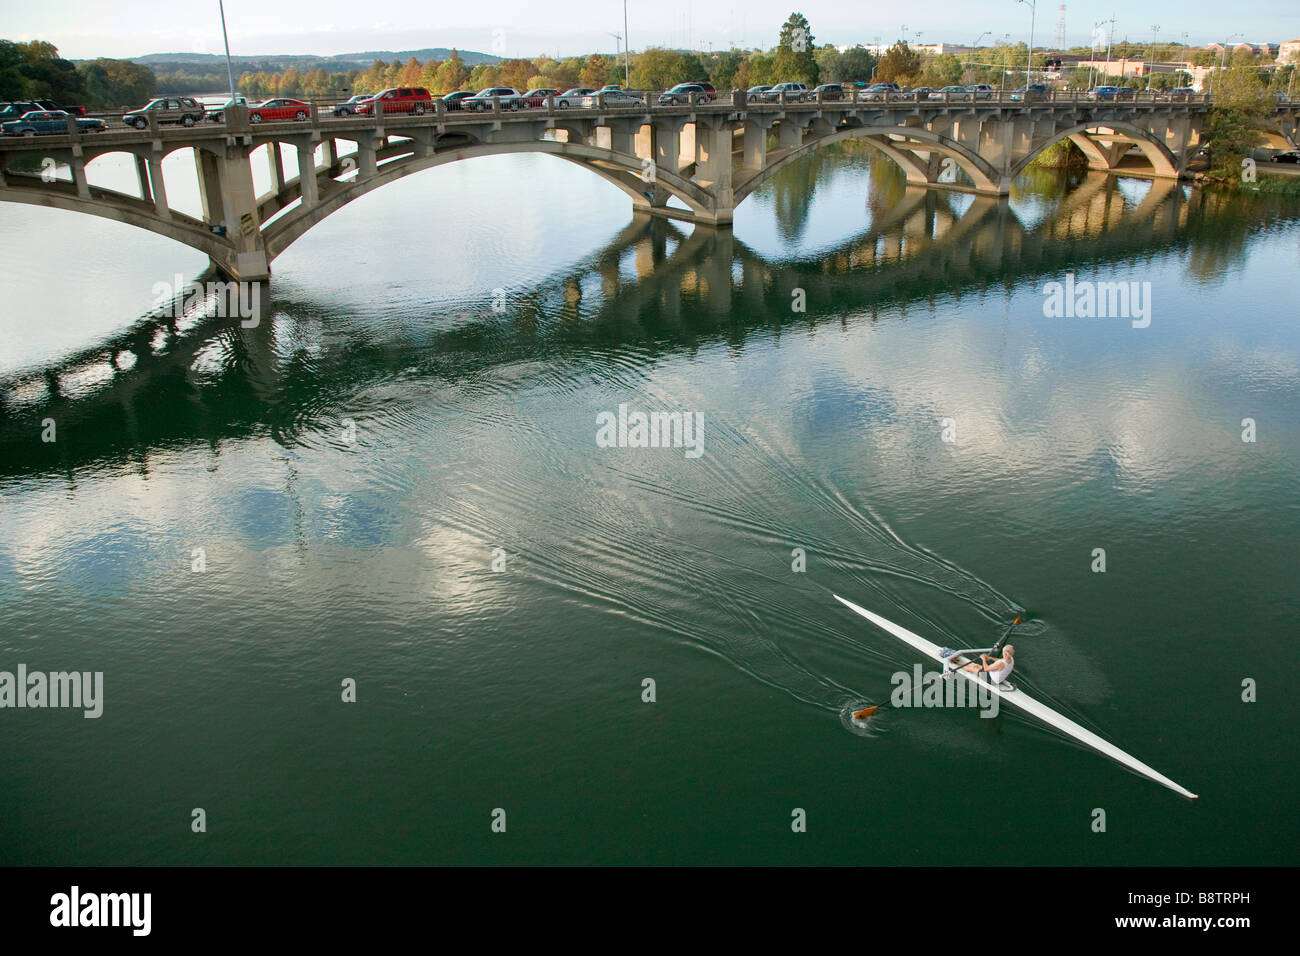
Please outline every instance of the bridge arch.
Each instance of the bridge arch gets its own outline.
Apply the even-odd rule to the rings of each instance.
[[[1170,149],[1150,132],[1130,123],[1116,120],[1090,122],[1059,130],[1051,136],[1033,146],[1029,152],[1012,166],[1011,177],[1018,176],[1038,156],[1050,147],[1067,138],[1076,144],[1085,154],[1094,168],[1114,168],[1093,139],[1092,131],[1104,128],[1133,139],[1148,161],[1157,176],[1177,178],[1179,170],[1179,160]]]
[[[919,127],[893,126],[855,126],[817,136],[737,183],[734,190],[735,201],[737,205],[784,167],[827,145],[851,139],[863,139],[903,168],[910,182],[930,183],[924,165],[913,154],[913,150],[936,153],[952,159],[974,182],[977,189],[997,192],[1001,176],[994,167],[972,150],[949,138]]]
[[[509,143],[470,143],[437,150],[428,156],[418,156],[416,142],[409,143],[411,151],[404,159],[400,154],[369,175],[346,182],[338,182],[313,205],[292,210],[266,226],[263,232],[269,258],[274,258],[323,219],[352,201],[376,189],[418,172],[466,159],[530,152],[556,156],[596,174],[628,195],[637,207],[648,209],[652,200],[645,194],[649,186],[641,180],[642,161],[639,157],[602,148],[553,140]],[[711,197],[703,188],[679,175],[659,169],[655,172],[657,184],[682,201],[695,213],[706,212],[712,205]],[[286,185],[285,206],[300,195],[301,182],[297,177]],[[389,146],[406,146],[400,142]]]

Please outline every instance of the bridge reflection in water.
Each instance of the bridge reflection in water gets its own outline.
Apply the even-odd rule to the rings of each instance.
[[[1220,274],[1252,236],[1300,217],[1294,204],[1261,196],[1215,194],[1156,179],[1133,188],[1106,175],[1090,174],[1049,202],[1036,223],[997,197],[945,193],[909,186],[898,177],[879,177],[870,197],[871,226],[813,258],[779,262],[762,257],[729,230],[693,229],[659,217],[638,216],[602,249],[577,265],[513,295],[503,311],[490,295],[359,335],[345,310],[286,294],[264,295],[255,326],[204,315],[148,317],[118,336],[48,368],[22,371],[0,382],[0,475],[15,476],[117,461],[148,472],[150,455],[170,445],[204,442],[213,448],[271,430],[280,444],[292,447],[304,430],[337,425],[345,413],[321,412],[373,382],[409,375],[454,386],[517,364],[563,358],[583,362],[651,362],[663,355],[722,341],[738,346],[753,334],[889,314],[904,322],[910,304],[1056,280],[1067,271],[1089,272],[1189,249],[1193,267],[1206,275]],[[771,194],[782,230],[797,231],[808,204],[786,201],[807,192],[808,169],[793,167],[775,178]],[[60,441],[48,444],[31,441],[47,417],[59,422]],[[794,289],[804,289],[806,312],[791,311]]]

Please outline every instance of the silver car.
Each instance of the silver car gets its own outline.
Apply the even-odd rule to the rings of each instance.
[[[637,96],[622,90],[602,90],[605,107],[644,107],[646,102]],[[595,107],[599,105],[598,94],[594,93],[580,98],[580,105],[585,108]]]
[[[581,107],[583,99],[596,93],[595,88],[572,88],[554,98],[555,107],[560,109],[577,108]]]

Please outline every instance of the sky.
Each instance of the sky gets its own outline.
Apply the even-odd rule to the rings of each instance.
[[[356,0],[224,0],[232,54],[336,54],[365,51],[452,47],[506,56],[573,55],[595,51],[613,53],[625,28],[621,0],[587,0],[574,4],[498,0],[490,4],[451,3],[446,0],[386,0],[373,6]],[[1029,41],[1031,8],[1015,0],[932,0],[916,5],[867,4],[857,0],[627,0],[627,28],[633,51],[652,46],[690,47],[701,50],[775,45],[780,26],[793,8],[807,16],[815,42],[842,45],[897,40],[905,29],[908,42],[970,44],[986,30],[995,41],[1009,34],[1012,41]],[[45,39],[68,58],[127,57],[169,52],[223,52],[217,0],[5,0],[0,11],[0,37],[16,40]],[[1116,0],[1090,0],[1066,4],[1066,45],[1086,45],[1097,22],[1115,17],[1115,38],[1149,44],[1157,24],[1156,42],[1187,41],[1198,46],[1237,34],[1252,42],[1300,39],[1300,0],[1255,0],[1233,4],[1215,0],[1155,0],[1121,3]],[[1055,44],[1060,3],[1036,0],[1044,8],[1034,13],[1034,46]]]

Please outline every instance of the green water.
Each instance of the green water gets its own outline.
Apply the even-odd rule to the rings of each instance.
[[[30,864],[391,863],[1296,864],[1295,840],[1279,839],[1299,781],[1290,738],[1300,710],[1279,671],[1296,633],[1300,350],[1294,282],[1300,262],[1300,203],[1279,198],[1213,195],[1169,184],[1040,173],[1019,183],[1010,203],[907,190],[895,171],[845,147],[794,166],[741,207],[731,234],[630,219],[624,199],[549,157],[510,157],[449,166],[379,190],[329,219],[281,257],[258,327],[217,319],[139,321],[153,283],[202,267],[191,253],[124,227],[25,206],[3,208],[1,292],[15,305],[0,323],[0,669],[104,671],[104,715],[92,721],[70,710],[0,710],[0,862]],[[1019,684],[1200,795],[1193,804],[1016,714],[887,709],[861,729],[844,712],[889,697],[891,675],[918,662],[905,647],[835,603],[834,591],[951,647],[991,644],[1016,612]],[[1079,281],[1150,282],[1151,319],[1045,317],[1043,287],[1069,273]],[[597,416],[620,406],[702,415],[702,449],[599,447]],[[135,343],[135,365],[115,372],[103,365],[102,342]],[[1258,702],[1241,701],[1243,679],[1258,681]],[[191,832],[191,810],[202,807],[208,832]]]

